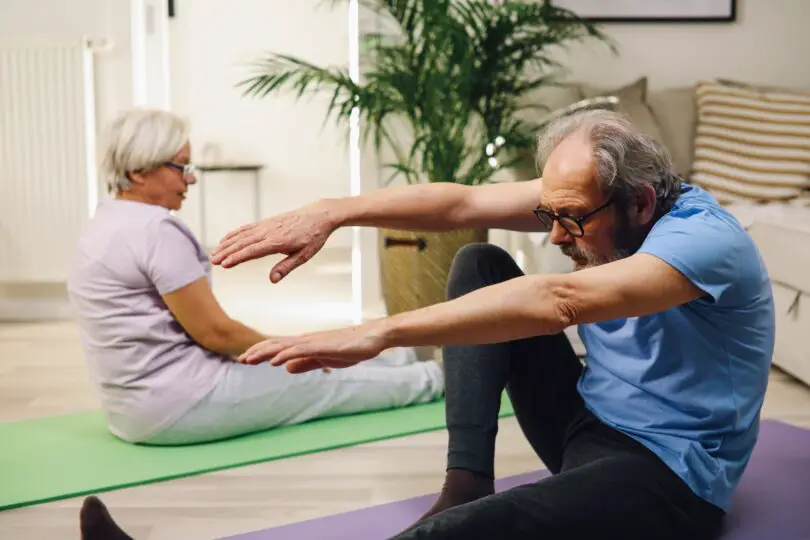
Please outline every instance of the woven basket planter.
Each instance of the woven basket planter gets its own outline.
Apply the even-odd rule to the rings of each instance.
[[[459,249],[468,244],[487,242],[489,232],[485,229],[468,229],[436,233],[428,233],[380,229],[380,258],[382,291],[388,314],[393,315],[439,303],[446,299],[447,279],[454,258]]]

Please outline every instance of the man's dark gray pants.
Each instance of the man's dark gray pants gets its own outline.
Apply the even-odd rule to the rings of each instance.
[[[597,540],[712,539],[718,536],[724,512],[700,498],[652,452],[638,442],[601,422],[586,408],[576,386],[583,368],[564,333],[490,345],[448,346],[443,352],[446,386],[446,415],[449,434],[448,469],[465,469],[493,478],[495,444],[501,395],[506,388],[521,429],[543,463],[552,473],[552,477],[446,510],[419,523],[397,536],[397,540],[416,539],[470,539]],[[447,296],[456,298],[483,287],[521,277],[522,273],[507,252],[486,243],[466,246],[457,256],[450,273]]]

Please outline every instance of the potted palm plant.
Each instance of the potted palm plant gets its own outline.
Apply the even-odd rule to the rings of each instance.
[[[358,79],[352,78],[346,68],[317,66],[293,56],[271,53],[257,60],[254,73],[240,84],[245,94],[261,98],[283,91],[295,91],[299,97],[313,92],[328,92],[332,95],[325,115],[347,126],[353,111],[358,111],[365,143],[371,142],[387,171],[384,182],[450,182],[473,185],[491,181],[496,171],[525,164],[531,157],[535,128],[521,113],[526,107],[543,107],[543,103],[526,103],[530,92],[554,83],[562,67],[552,57],[561,46],[588,39],[607,41],[596,27],[546,0],[534,3],[475,0],[359,0],[374,27],[361,33],[364,66]],[[456,251],[465,244],[487,240],[487,230],[457,231],[427,235],[387,230],[381,232],[381,277],[387,308],[391,314],[443,301],[448,270]]]

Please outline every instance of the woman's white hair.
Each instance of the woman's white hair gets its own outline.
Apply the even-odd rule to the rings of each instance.
[[[169,111],[154,109],[139,108],[125,111],[112,121],[106,134],[104,151],[100,169],[101,174],[108,186],[108,191],[115,194],[129,190],[132,184],[127,173],[136,172],[147,172],[156,169],[172,158],[189,140],[189,126],[186,120]]]

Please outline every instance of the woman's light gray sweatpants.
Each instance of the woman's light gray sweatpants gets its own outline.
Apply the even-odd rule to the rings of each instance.
[[[367,411],[401,407],[412,404],[432,401],[442,396],[444,388],[444,380],[441,367],[435,362],[419,362],[413,349],[399,348],[385,351],[378,357],[355,366],[326,373],[320,370],[301,374],[290,374],[282,367],[273,367],[268,364],[248,365],[233,363],[222,380],[214,390],[173,425],[144,443],[151,445],[179,445],[212,441],[264,430],[279,426],[296,424],[317,418]]]

